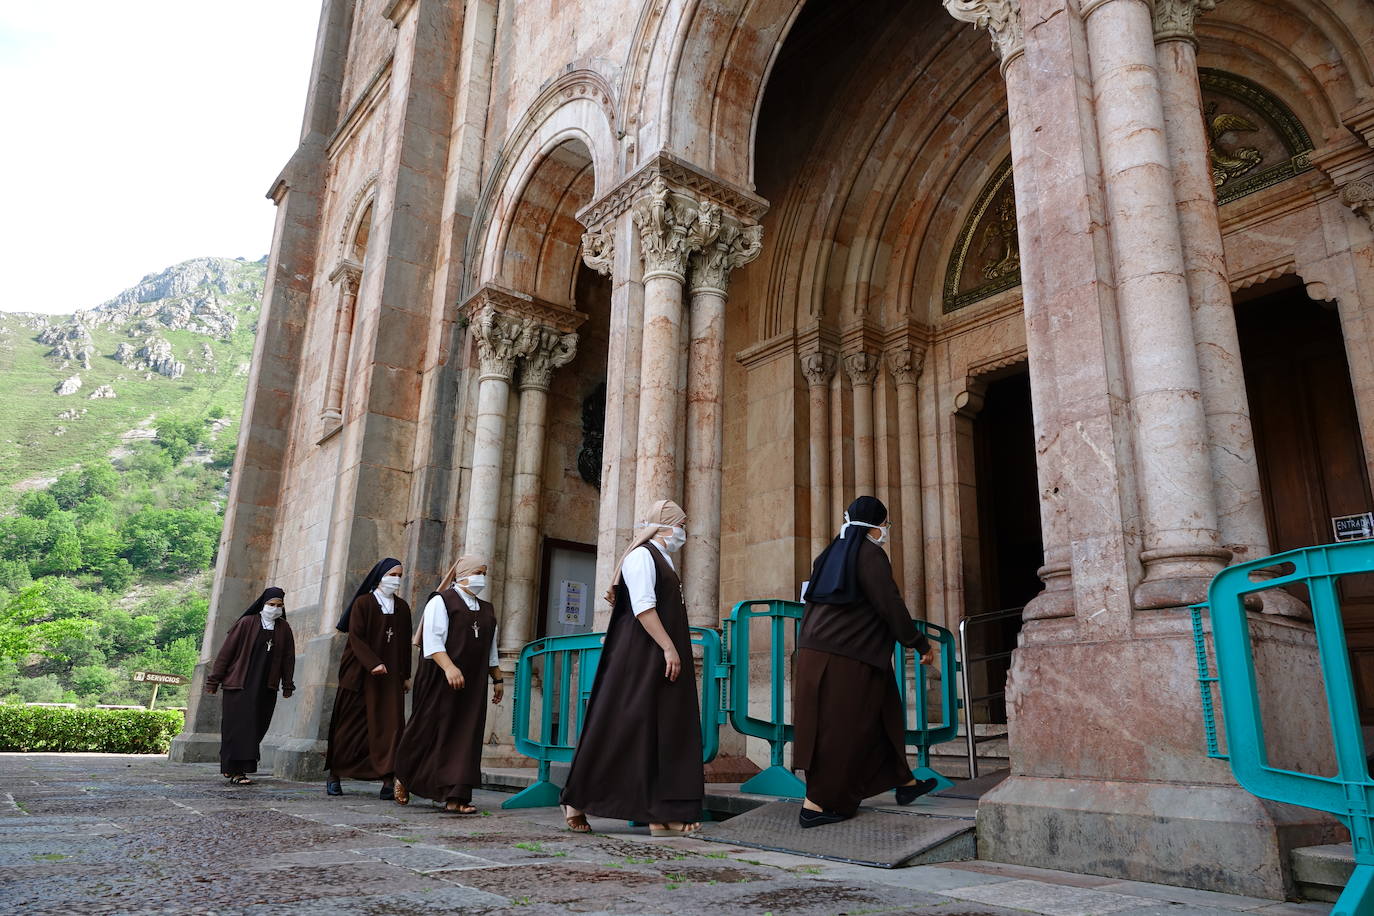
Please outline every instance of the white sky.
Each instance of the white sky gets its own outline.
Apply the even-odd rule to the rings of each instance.
[[[150,273],[196,256],[262,257],[270,247],[274,208],[264,195],[298,143],[321,0],[65,0],[61,3],[0,0],[0,174],[5,175],[4,211],[0,218],[0,310],[62,313],[99,304]]]

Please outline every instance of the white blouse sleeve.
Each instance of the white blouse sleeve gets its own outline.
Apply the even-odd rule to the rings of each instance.
[[[449,622],[447,608],[442,597],[437,594],[429,600],[424,609],[422,623],[422,656],[428,658],[439,652],[445,651]]]
[[[495,668],[499,666],[498,643],[499,627],[493,634],[489,655],[489,668]]]
[[[623,562],[622,571],[625,584],[629,592],[633,614],[638,616],[656,607],[656,568],[648,547],[641,546],[630,553]]]

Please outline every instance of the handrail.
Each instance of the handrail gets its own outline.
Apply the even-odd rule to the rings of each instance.
[[[978,696],[972,695],[971,670],[975,664],[1011,657],[1013,650],[970,657],[968,650],[968,630],[973,626],[983,626],[1001,620],[1021,617],[1024,609],[1019,607],[963,617],[958,624],[958,654],[962,662],[960,669],[963,703],[966,746],[970,779],[978,777],[977,745],[983,741],[1002,736],[976,736],[973,718],[973,706],[978,703],[1005,697],[1005,688]]]

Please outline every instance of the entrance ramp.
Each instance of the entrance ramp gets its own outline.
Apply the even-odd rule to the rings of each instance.
[[[847,821],[803,830],[798,823],[799,801],[775,801],[718,823],[704,824],[699,836],[702,840],[866,866],[893,868],[976,859],[973,818],[861,807],[858,814]]]

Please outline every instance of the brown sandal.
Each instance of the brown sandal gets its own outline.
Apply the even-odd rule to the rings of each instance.
[[[470,804],[457,802],[447,802],[444,809],[449,812],[465,815],[470,815],[475,814],[479,811],[476,807]]]
[[[409,794],[399,779],[395,779],[393,787],[394,800],[398,805],[407,806],[410,799]]]
[[[585,813],[574,815],[568,815],[565,808],[564,812],[567,829],[575,833],[588,834],[593,832],[587,820]]]

